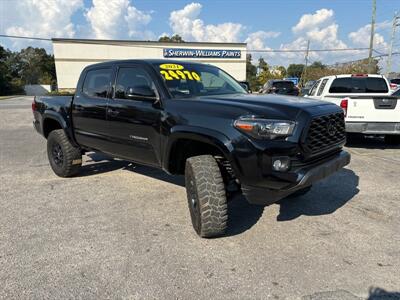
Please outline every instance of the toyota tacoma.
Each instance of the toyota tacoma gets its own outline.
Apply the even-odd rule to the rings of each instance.
[[[188,205],[193,226],[200,237],[211,237],[223,235],[226,230],[228,217],[227,202],[234,191],[241,192],[251,204],[268,205],[292,194],[301,194],[308,191],[313,183],[334,173],[350,162],[350,155],[342,149],[346,140],[343,110],[338,106],[328,102],[288,96],[249,94],[234,78],[215,66],[189,62],[165,60],[127,60],[106,62],[89,66],[82,71],[74,96],[46,96],[36,97],[33,102],[34,128],[47,139],[47,153],[51,168],[58,176],[69,177],[78,174],[82,163],[82,154],[91,151],[96,151],[137,163],[159,168],[170,174],[180,174],[185,176]]]

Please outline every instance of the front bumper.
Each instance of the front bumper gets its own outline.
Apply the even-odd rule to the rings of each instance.
[[[350,163],[350,154],[345,151],[341,151],[329,160],[319,164],[309,165],[297,171],[297,182],[285,189],[268,189],[246,185],[242,185],[242,191],[249,203],[261,205],[269,205],[291,194],[300,189],[310,186],[315,182],[327,177]]]
[[[400,134],[400,122],[346,122],[346,132],[352,133],[375,134]]]

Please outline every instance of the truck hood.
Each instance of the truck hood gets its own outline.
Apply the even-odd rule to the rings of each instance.
[[[319,105],[325,105],[330,103],[324,101],[318,100],[301,97],[281,95],[271,94],[234,94],[230,95],[226,94],[223,95],[200,97],[204,99],[223,100],[221,101],[238,102],[251,104],[262,105],[278,105],[294,107],[305,107]]]
[[[217,104],[227,105],[231,107],[236,107],[248,110],[248,112],[262,116],[273,117],[285,117],[294,119],[301,112],[305,112],[311,115],[317,115],[335,111],[340,111],[340,108],[336,105],[326,101],[324,101],[299,97],[283,95],[247,94],[234,94],[230,95],[226,94],[224,95],[210,96],[200,97],[199,102],[207,102],[211,104]]]

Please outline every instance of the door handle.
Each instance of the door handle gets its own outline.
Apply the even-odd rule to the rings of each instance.
[[[118,115],[119,113],[119,111],[112,109],[108,109],[107,112],[109,115],[114,117]]]

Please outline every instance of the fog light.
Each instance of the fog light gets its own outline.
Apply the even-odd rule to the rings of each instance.
[[[283,172],[288,170],[290,166],[290,159],[287,157],[280,157],[278,158],[274,158],[272,162],[273,169],[276,171],[278,171]]]

